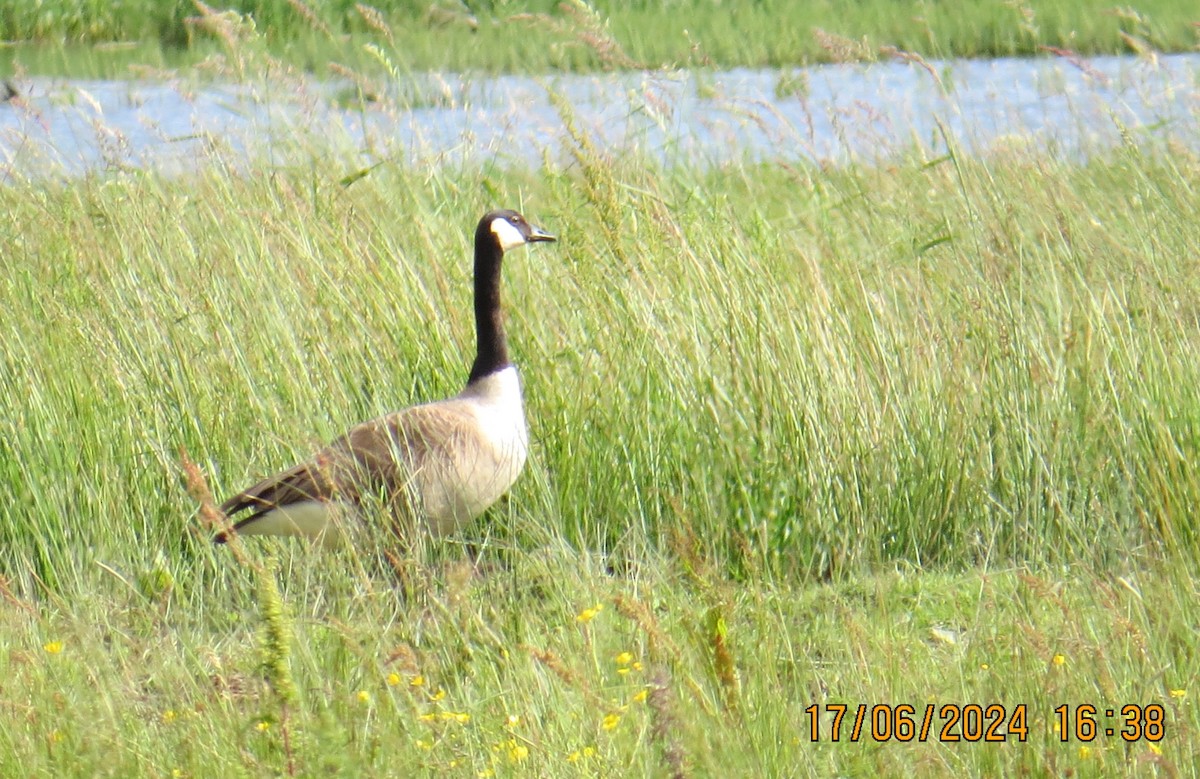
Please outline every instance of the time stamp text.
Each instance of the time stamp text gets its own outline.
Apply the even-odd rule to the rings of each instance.
[[[920,708],[907,704],[813,704],[806,708],[809,739],[813,742],[829,741],[920,742],[1026,742],[1030,734],[1028,705],[928,704]],[[1167,728],[1166,712],[1161,704],[1129,704],[1107,707],[1085,703],[1074,705],[1063,704],[1051,710],[1054,735],[1063,742],[1090,742],[1100,739],[1155,742],[1163,741]]]

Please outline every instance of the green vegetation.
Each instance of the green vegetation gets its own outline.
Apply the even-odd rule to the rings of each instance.
[[[65,181],[10,181],[0,192],[0,333],[0,647],[0,774],[75,776],[365,775],[865,775],[1141,774],[1196,775],[1200,654],[1196,506],[1200,504],[1200,284],[1193,267],[1200,240],[1199,158],[1183,149],[1124,148],[1080,166],[1037,151],[997,149],[983,160],[913,151],[882,166],[831,170],[775,164],[659,168],[638,158],[609,159],[576,136],[564,159],[534,171],[448,165],[411,170],[391,161],[364,171],[357,151],[297,138],[294,164],[270,169],[214,149],[189,175],[118,172]],[[509,259],[505,288],[513,350],[522,365],[535,450],[510,499],[463,537],[399,557],[383,537],[329,553],[274,539],[211,547],[211,499],[300,457],[356,420],[458,389],[471,351],[469,235],[477,215],[498,204],[518,206],[562,239]],[[811,704],[938,704],[1025,705],[1026,743],[937,743],[899,743],[831,743],[829,712],[811,743]],[[1114,708],[1132,703],[1164,706],[1162,741],[1059,740],[1053,710],[1065,703]]]
[[[671,2],[596,2],[588,6],[582,0],[472,3],[395,0],[364,4],[350,2],[306,3],[301,0],[257,0],[237,4],[147,0],[102,3],[79,0],[0,0],[0,37],[11,46],[2,51],[12,69],[78,75],[120,75],[128,65],[158,62],[175,65],[197,62],[218,50],[231,37],[260,36],[266,49],[291,64],[323,73],[330,62],[357,66],[369,58],[361,48],[385,34],[406,70],[535,71],[664,66],[777,67],[888,56],[891,46],[929,58],[1039,55],[1046,46],[1086,54],[1195,50],[1200,13],[1192,0],[1142,0],[1132,7],[1103,0],[951,3],[922,0],[873,0],[796,3],[781,0],[735,3],[694,0]]]

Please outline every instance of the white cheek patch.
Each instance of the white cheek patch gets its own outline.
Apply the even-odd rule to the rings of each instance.
[[[523,234],[513,225],[507,220],[503,218],[498,218],[493,220],[490,227],[491,231],[497,238],[502,249],[506,251],[515,247],[525,244],[526,240]]]

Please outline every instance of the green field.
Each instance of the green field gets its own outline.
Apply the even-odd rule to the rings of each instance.
[[[75,177],[5,178],[0,201],[0,776],[76,777],[349,776],[1200,776],[1200,524],[1200,273],[1200,156],[1182,146],[1135,141],[1079,163],[1012,138],[977,156],[915,148],[876,164],[732,163],[716,168],[605,154],[569,131],[537,168],[456,162],[410,168],[393,160],[363,170],[363,152],[336,138],[289,138],[270,167],[215,144],[183,175],[114,168]],[[405,93],[410,68],[520,69],[773,64],[876,55],[886,43],[927,54],[1034,53],[1037,43],[1099,51],[1194,46],[1194,5],[1163,2],[1113,14],[1044,2],[1031,19],[1015,4],[981,4],[968,16],[943,3],[808,4],[812,20],[787,29],[771,2],[736,7],[739,29],[721,25],[725,7],[698,3],[598,5],[603,16],[499,3],[477,11],[479,30],[401,2],[375,18],[349,4],[307,21],[282,0],[178,50],[185,3],[0,3],[6,39],[41,41],[6,49],[23,72],[122,72],[221,55],[196,71],[281,90],[300,87],[274,57],[354,78],[372,110],[400,112],[423,98]],[[458,391],[471,362],[470,235],[478,216],[494,206],[514,206],[561,239],[510,256],[503,283],[512,353],[522,369],[533,450],[513,493],[461,536],[399,553],[382,532],[334,552],[271,538],[214,548],[206,492],[220,498],[301,458],[357,420]],[[973,704],[984,716],[948,723],[954,707]],[[858,705],[879,706],[854,735]],[[698,46],[679,42],[681,15]],[[832,738],[835,706],[850,709]],[[530,9],[551,19],[511,20]]]
[[[893,0],[794,3],[787,0],[729,3],[711,0],[568,2],[482,2],[386,0],[370,4],[348,2],[306,3],[302,0],[252,0],[232,6],[217,1],[203,7],[184,0],[129,0],[102,3],[89,0],[0,0],[0,64],[12,72],[114,77],[127,73],[131,65],[177,66],[197,63],[255,37],[272,56],[324,75],[331,63],[358,67],[373,60],[363,47],[378,40],[382,30],[405,69],[535,72],[650,67],[780,67],[830,61],[854,61],[888,57],[895,48],[930,58],[1044,55],[1047,47],[1092,54],[1193,51],[1200,43],[1200,11],[1193,0],[1142,0],[1129,6],[1102,0],[991,0],[967,3]]]
[[[570,162],[533,171],[384,165],[348,184],[351,150],[266,171],[214,152],[190,175],[130,173],[10,183],[0,191],[2,410],[0,414],[0,709],[0,774],[32,776],[403,775],[446,770],[453,776],[894,775],[1196,775],[1200,651],[1195,508],[1200,502],[1200,281],[1194,266],[1200,234],[1196,155],[1179,149],[1123,148],[1081,166],[1025,149],[969,158],[912,151],[882,166],[836,169],[742,164],[713,170],[608,159],[577,140]],[[534,452],[510,498],[462,537],[388,563],[382,547],[325,552],[278,540],[215,548],[184,478],[184,456],[219,497],[293,461],[358,419],[457,391],[470,353],[468,233],[479,214],[497,204],[518,206],[561,240],[511,257],[505,270],[510,336],[524,375]],[[939,711],[927,742],[849,740],[858,703]],[[940,743],[942,705],[1005,705],[1008,743]],[[1153,705],[1131,745],[1105,733],[1104,709]],[[836,744],[827,709],[813,743],[811,705],[852,707]],[[1073,713],[1080,703],[1099,707],[1099,735],[1085,743]],[[1054,729],[1061,704],[1072,706],[1065,742]]]

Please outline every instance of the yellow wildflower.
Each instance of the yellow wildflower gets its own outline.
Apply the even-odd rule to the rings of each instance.
[[[460,724],[466,724],[470,719],[470,715],[467,713],[455,713],[454,716],[455,720]]]
[[[52,641],[43,645],[43,649],[49,654],[56,655],[62,652],[64,647],[63,642],[59,641]]]
[[[586,624],[596,617],[603,609],[603,604],[596,604],[595,606],[585,609],[577,615],[576,619],[578,622]]]
[[[410,679],[409,686],[416,687],[420,687],[424,686],[425,682],[423,675],[416,675]]]
[[[604,717],[602,724],[602,728],[607,731],[610,731],[616,728],[620,720],[620,715],[614,713],[610,713]]]
[[[399,685],[401,681],[401,677],[397,673],[393,672],[388,675],[387,680],[387,684],[390,686],[395,686]]]
[[[510,739],[507,745],[508,749],[507,754],[510,763],[520,763],[528,757],[529,752],[528,747],[514,739]]]
[[[1187,693],[1185,689],[1173,689],[1169,691],[1170,696],[1173,698],[1181,699],[1185,697]]]
[[[370,703],[371,699],[370,693],[365,690],[361,690],[357,692],[356,697],[359,703],[365,704]]]
[[[1062,666],[1065,664],[1066,660],[1065,656],[1061,654],[1055,654],[1052,659],[1053,664],[1057,666]]]
[[[643,668],[643,664],[639,661],[634,661],[631,666],[634,671],[641,671]]]
[[[632,700],[636,702],[643,702],[647,699],[648,695],[648,690],[644,688],[639,691],[633,696]]]
[[[444,689],[439,689],[433,693],[428,696],[430,701],[437,702],[442,700],[446,697],[446,693]]]
[[[578,762],[581,758],[581,752],[577,750],[569,754],[566,758],[567,762],[574,763]]]
[[[163,722],[169,724],[175,721],[178,715],[174,710],[167,710],[163,712],[162,717]]]
[[[582,753],[583,758],[589,758],[595,755],[596,750],[592,746],[588,746],[583,748]]]
[[[990,666],[988,663],[983,663],[979,666],[981,670],[989,670]]]
[[[1080,745],[1078,752],[1080,759],[1086,760],[1090,757],[1092,752],[1091,748],[1086,745]]]
[[[437,719],[437,713],[426,713],[418,716],[419,720],[426,722],[431,722]]]
[[[266,732],[270,727],[270,723],[264,720],[257,723],[256,728],[259,732]]]
[[[1163,753],[1162,749],[1157,744],[1151,743],[1148,745],[1151,752],[1156,755],[1161,756]]]
[[[632,653],[626,651],[619,654],[614,658],[616,663],[621,666],[627,666],[635,659]]]

